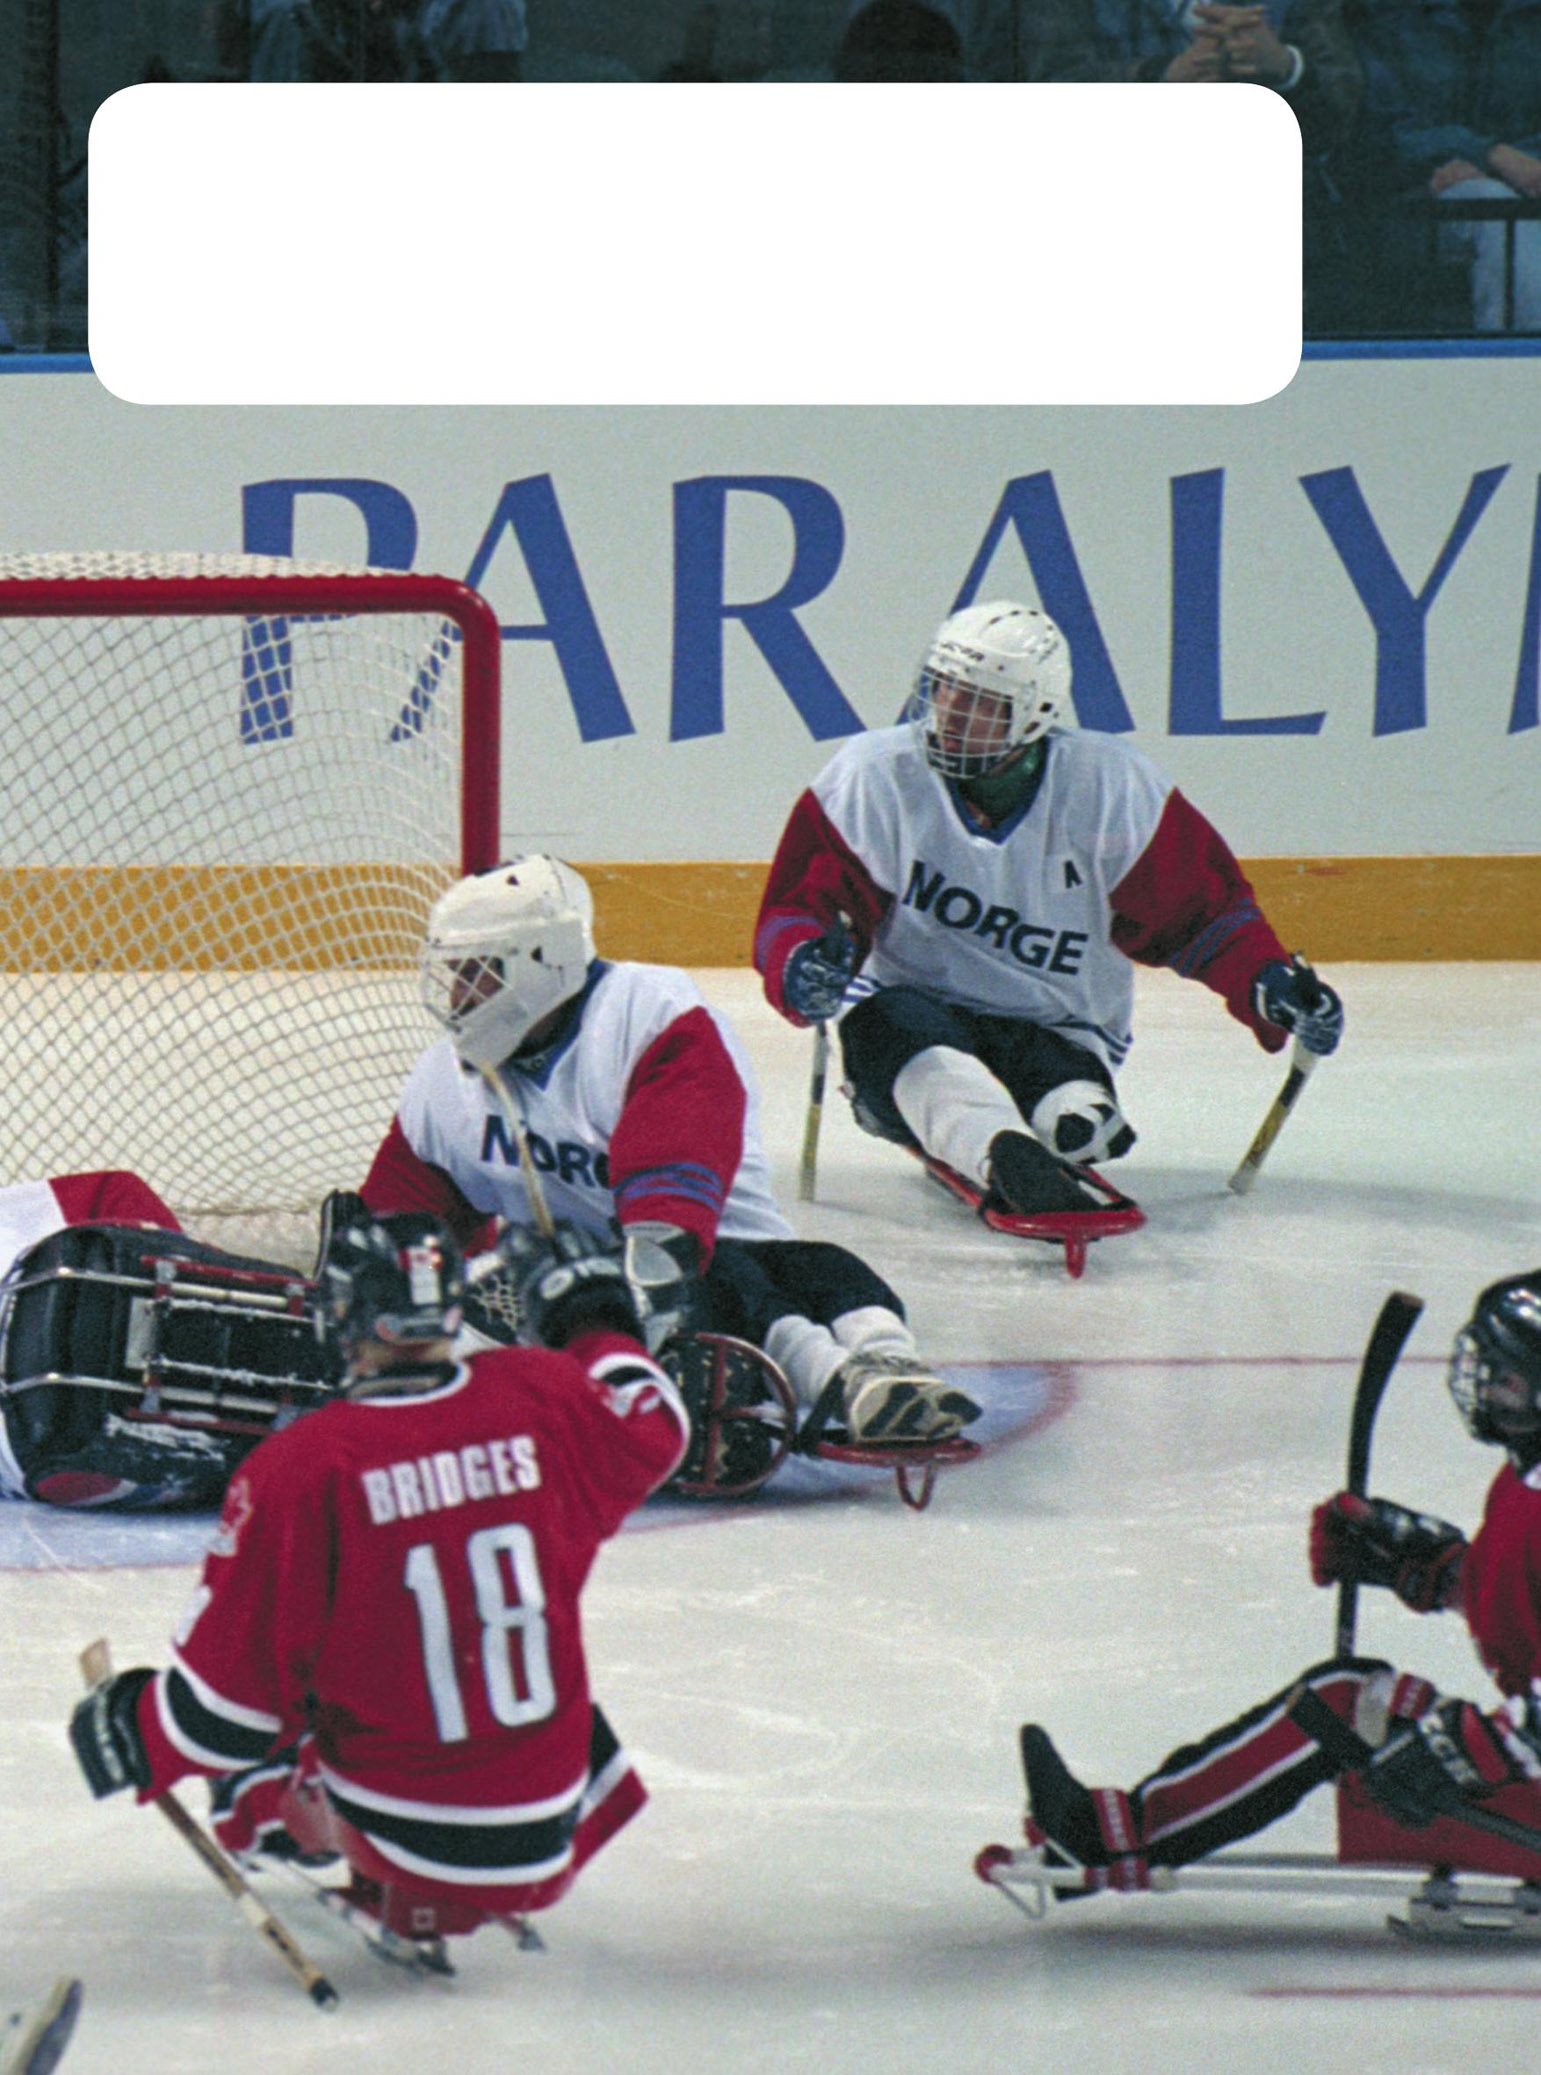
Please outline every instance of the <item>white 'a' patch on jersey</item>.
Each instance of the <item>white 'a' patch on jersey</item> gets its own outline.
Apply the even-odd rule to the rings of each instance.
[[[1133,976],[1130,962],[1111,942],[1111,894],[1149,845],[1173,785],[1143,754],[1118,737],[1080,729],[1050,732],[1042,781],[1028,812],[988,830],[973,826],[957,788],[931,768],[911,727],[903,725],[852,737],[831,760],[812,788],[825,814],[892,901],[857,986],[910,986],[973,1010],[1018,1017],[1058,1030],[1098,1055],[1111,1070],[1122,1064],[1131,1043]]]
[[[685,973],[675,968],[620,962],[603,964],[588,990],[576,1026],[536,1075],[517,1071],[509,1077],[552,1214],[608,1236],[616,1227],[607,1156],[635,1067],[654,1042],[680,1017],[703,1007],[711,1018],[747,1090],[743,1151],[718,1227],[725,1238],[790,1238],[792,1229],[775,1204],[758,1119],[758,1098],[747,1058],[738,1037]],[[397,1111],[402,1132],[419,1157],[444,1170],[473,1207],[518,1225],[532,1222],[517,1155],[501,1111],[482,1074],[463,1068],[448,1037],[422,1055],[409,1077]]]

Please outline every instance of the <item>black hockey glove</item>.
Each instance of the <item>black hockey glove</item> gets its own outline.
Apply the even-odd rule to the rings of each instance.
[[[1325,1057],[1336,1049],[1344,1029],[1344,1012],[1341,998],[1307,966],[1275,960],[1261,967],[1253,982],[1254,1008],[1258,1016],[1292,1034],[1312,1054]]]
[[[1520,1776],[1509,1760],[1490,1721],[1470,1702],[1453,1699],[1440,1701],[1416,1721],[1396,1730],[1364,1768],[1362,1776],[1371,1796],[1399,1822],[1419,1829],[1444,1816],[1458,1817],[1470,1803],[1491,1794]]]
[[[521,1337],[524,1342],[559,1349],[585,1330],[611,1330],[642,1340],[642,1323],[619,1250],[573,1223],[562,1220],[549,1240],[533,1227],[513,1226],[500,1235],[497,1245],[516,1283]]]
[[[700,1311],[700,1245],[694,1235],[665,1222],[642,1222],[625,1229],[625,1270],[642,1320],[646,1345],[655,1356],[668,1342],[693,1329]]]
[[[808,1023],[823,1023],[837,1014],[858,961],[858,947],[844,929],[838,925],[819,938],[798,945],[788,957],[782,975],[782,997],[788,1009]]]
[[[142,1790],[150,1786],[151,1774],[145,1747],[137,1725],[139,1695],[156,1674],[150,1668],[128,1669],[98,1684],[74,1707],[68,1729],[74,1752],[93,1796],[100,1799],[129,1787]]]
[[[373,1216],[359,1193],[348,1190],[333,1190],[323,1199],[319,1213],[317,1251],[312,1279],[319,1281],[329,1254],[334,1234],[353,1223],[373,1221]]]
[[[1415,1612],[1439,1611],[1456,1603],[1460,1595],[1461,1568],[1468,1542],[1459,1528],[1437,1517],[1417,1513],[1389,1501],[1341,1492],[1317,1507],[1312,1514],[1309,1549],[1312,1578],[1320,1586],[1346,1582],[1388,1588]]]

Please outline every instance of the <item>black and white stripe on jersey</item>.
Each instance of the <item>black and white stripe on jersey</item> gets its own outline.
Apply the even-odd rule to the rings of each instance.
[[[628,1772],[631,1764],[598,1706],[592,1709],[589,1770],[568,1794],[521,1809],[492,1810],[412,1801],[373,1792],[341,1777],[324,1765],[322,1774],[329,1801],[341,1817],[359,1831],[382,1856],[403,1869],[449,1882],[496,1885],[541,1881],[561,1872],[571,1861],[576,1829]]]
[[[158,1675],[158,1698],[161,1723],[171,1744],[200,1766],[226,1770],[252,1765],[268,1755],[281,1726],[279,1718],[229,1701],[203,1682],[195,1679],[175,1664]]]

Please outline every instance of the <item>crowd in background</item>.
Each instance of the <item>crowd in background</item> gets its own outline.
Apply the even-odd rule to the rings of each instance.
[[[1040,81],[1255,82],[1284,96],[1298,115],[1304,148],[1305,326],[1308,337],[1541,333],[1541,0],[791,0],[246,0],[0,0],[0,45],[20,61],[0,69],[0,349],[77,350],[85,344],[85,141],[91,113],[117,87],[145,80],[366,81]]]

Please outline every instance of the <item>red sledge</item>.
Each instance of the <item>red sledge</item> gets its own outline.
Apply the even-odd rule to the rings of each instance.
[[[1541,1941],[1541,1790],[1526,1782],[1503,1789],[1480,1804],[1479,1814],[1508,1823],[1509,1835],[1499,1835],[1449,1817],[1416,1829],[1401,1825],[1373,1802],[1356,1774],[1347,1774],[1337,1782],[1337,1855],[1223,1852],[1181,1867],[1149,1869],[1150,1892],[1286,1893],[1329,1898],[1359,1895],[1401,1906],[1387,1917],[1387,1927],[1404,1938],[1443,1941]],[[1086,1894],[1108,1888],[1107,1869],[1048,1863],[1042,1846],[989,1845],[973,1861],[977,1877],[998,1889],[1031,1920],[1043,1919],[1055,1894]]]
[[[973,1211],[991,1231],[1063,1246],[1068,1275],[1078,1279],[1084,1271],[1088,1246],[1098,1240],[1134,1232],[1146,1223],[1144,1212],[1090,1166],[1071,1170],[1087,1189],[1088,1207],[1083,1211],[1064,1211],[1021,1214],[994,1206],[984,1190],[937,1159],[917,1153],[928,1176]]]

